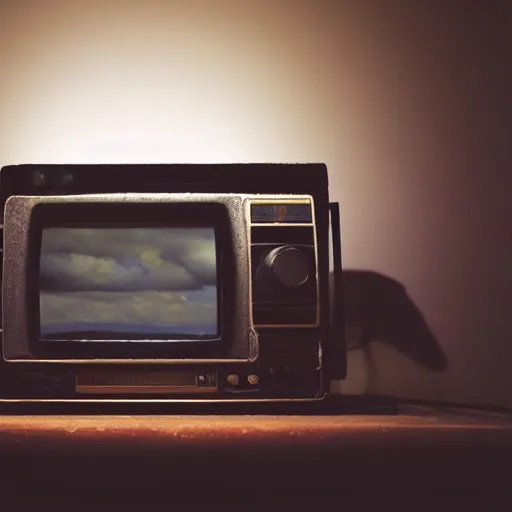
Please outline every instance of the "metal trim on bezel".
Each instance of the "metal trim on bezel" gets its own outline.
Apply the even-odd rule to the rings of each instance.
[[[246,194],[211,194],[215,195],[238,196],[244,204],[242,208],[246,216],[245,222],[247,231],[248,284],[247,288],[249,296],[249,328],[255,333],[254,329],[279,328],[309,329],[318,327],[320,323],[320,295],[318,265],[318,245],[314,201],[313,196],[307,195]],[[261,324],[254,325],[252,298],[252,273],[251,250],[251,226],[261,227],[265,226],[280,227],[313,227],[314,243],[316,290],[316,324],[273,324],[269,325]],[[92,364],[104,365],[108,364],[131,365],[158,365],[165,364],[194,365],[217,364],[221,365],[253,363],[258,357],[257,353],[251,357],[242,359],[115,359],[9,359],[2,358],[8,364],[39,364],[43,363],[54,364],[77,364],[81,365]],[[251,223],[250,208],[252,204],[310,204],[312,211],[312,223]],[[250,343],[257,345],[257,336],[255,341],[253,336],[249,336]],[[206,196],[210,194],[202,194]]]
[[[87,404],[124,403],[138,404],[159,404],[172,403],[176,404],[191,403],[216,404],[214,403],[234,404],[241,403],[245,404],[256,403],[290,403],[294,402],[307,403],[319,402],[326,399],[327,395],[325,391],[320,396],[309,398],[256,398],[234,399],[185,399],[181,398],[159,399],[155,398],[137,399],[114,399],[110,398],[98,399],[6,399],[0,399],[0,404],[17,403],[36,403]]]
[[[25,364],[31,364],[46,363],[59,364],[63,363],[68,364],[128,364],[142,364],[146,365],[151,364],[157,365],[162,364],[175,364],[184,365],[207,364],[226,364],[253,363],[255,359],[60,359],[56,360],[50,359],[12,359],[6,360],[4,357],[4,361],[8,364],[16,364],[20,363]]]
[[[231,357],[227,359],[223,358],[183,359],[185,358],[148,359],[140,358],[136,359],[126,358],[65,358],[61,359],[41,358],[30,359],[18,358],[6,358],[4,353],[0,356],[6,364],[27,365],[40,364],[53,364],[104,365],[108,364],[129,365],[211,365],[250,364],[255,362],[259,355],[258,336],[252,325],[250,316],[248,313],[246,318],[247,338],[250,352],[244,357],[235,359]],[[77,194],[64,197],[66,201],[73,199],[84,201],[97,202],[106,198],[113,199],[122,198],[125,203],[138,203],[148,199],[155,199],[161,201],[167,197],[182,197],[185,202],[192,202],[190,193],[104,193],[100,194]],[[244,213],[244,201],[248,194],[228,193],[199,193],[200,199],[218,199],[224,197],[234,198],[240,201],[240,213]],[[59,202],[63,200],[63,196],[32,196],[18,195],[9,197],[8,201],[14,198],[33,199],[43,198],[44,202]],[[239,228],[247,230],[245,220],[241,219]],[[2,294],[4,291],[5,279],[2,284]],[[249,301],[251,296],[243,295]],[[5,237],[5,230],[3,236]]]

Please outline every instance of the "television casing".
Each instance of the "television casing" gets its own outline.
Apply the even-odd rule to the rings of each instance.
[[[328,395],[330,382],[346,377],[346,355],[343,323],[339,205],[329,202],[327,167],[323,164],[239,164],[31,165],[4,166],[0,174],[0,193],[3,233],[2,276],[2,336],[0,366],[0,403],[160,403],[319,402]],[[51,226],[106,225],[212,226],[216,233],[218,285],[219,336],[209,341],[172,340],[46,341],[39,337],[39,263],[42,228]],[[267,255],[274,247],[283,259],[283,250],[291,248],[303,253],[310,265],[306,284],[296,293],[303,298],[300,307],[290,306],[291,288],[272,297],[272,301],[260,300],[258,293],[266,279],[277,279]],[[334,290],[329,288],[332,259]]]

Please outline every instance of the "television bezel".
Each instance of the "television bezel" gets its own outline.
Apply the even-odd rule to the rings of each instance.
[[[242,196],[227,194],[100,194],[87,196],[12,196],[6,203],[4,219],[3,355],[5,361],[100,362],[148,362],[152,363],[246,361],[253,360],[255,356],[253,330],[250,324],[250,310],[247,230]],[[49,340],[40,336],[39,308],[39,285],[29,284],[39,282],[39,264],[43,228],[99,223],[109,225],[121,223],[126,226],[156,225],[172,227],[197,226],[214,228],[216,237],[218,292],[218,337],[206,340],[115,340],[103,341]]]

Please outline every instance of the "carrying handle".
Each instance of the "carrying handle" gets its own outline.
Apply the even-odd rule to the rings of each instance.
[[[332,240],[333,272],[332,276],[333,292],[330,316],[329,345],[329,351],[327,363],[328,377],[331,380],[341,380],[346,378],[347,370],[345,333],[345,320],[343,299],[342,272],[341,239],[340,214],[339,202],[330,202],[329,206]]]

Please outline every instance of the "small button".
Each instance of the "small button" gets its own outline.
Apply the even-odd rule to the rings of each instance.
[[[199,375],[197,380],[199,386],[208,386],[210,382],[210,376],[207,374],[203,374]]]
[[[239,384],[239,376],[234,374],[230,375],[228,375],[227,380],[228,383],[235,386]]]
[[[259,376],[255,374],[252,374],[248,376],[247,379],[250,385],[255,385],[259,383]]]

